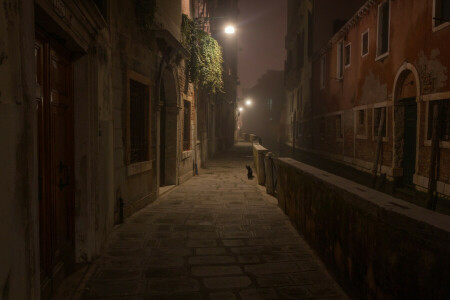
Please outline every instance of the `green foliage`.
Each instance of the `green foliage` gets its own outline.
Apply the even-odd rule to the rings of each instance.
[[[197,84],[202,88],[213,93],[222,92],[223,90],[223,80],[222,67],[223,59],[222,50],[217,41],[202,30],[196,29],[195,22],[185,15],[183,15],[182,30],[182,44],[190,51],[190,57],[187,63],[187,72],[190,82]]]
[[[156,6],[156,0],[135,0],[135,12],[137,20],[138,25],[143,29],[146,30],[150,30],[152,26],[154,19],[157,7]]]

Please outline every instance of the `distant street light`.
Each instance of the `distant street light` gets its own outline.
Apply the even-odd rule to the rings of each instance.
[[[245,102],[246,106],[251,106],[253,103],[251,99],[247,99]]]
[[[238,108],[239,112],[241,112],[245,109],[242,107],[240,107]]]
[[[235,27],[231,25],[229,25],[225,27],[225,33],[231,35],[229,34],[234,34],[235,32]]]

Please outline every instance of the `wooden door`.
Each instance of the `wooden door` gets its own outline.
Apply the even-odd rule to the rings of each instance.
[[[69,54],[62,47],[41,34],[37,34],[35,46],[36,67],[37,75],[36,96],[38,124],[39,190],[39,202],[41,278],[43,297],[51,293],[64,277],[67,269],[72,263],[74,250],[73,242],[73,129],[72,67]]]
[[[406,185],[413,185],[413,177],[415,172],[416,156],[416,145],[417,123],[417,105],[415,99],[408,99],[403,101],[405,110],[404,123],[404,140],[403,163],[403,183]]]

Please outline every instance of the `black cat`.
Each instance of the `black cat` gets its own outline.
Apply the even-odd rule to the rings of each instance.
[[[252,169],[248,164],[246,167],[248,171],[248,175],[247,173],[248,179],[253,179],[253,173]]]

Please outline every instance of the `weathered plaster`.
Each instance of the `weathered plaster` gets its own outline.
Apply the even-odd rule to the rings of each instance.
[[[34,73],[34,53],[33,4],[31,0],[25,0],[20,3],[16,1],[4,1],[0,7],[0,118],[0,165],[2,169],[0,180],[0,188],[2,195],[0,206],[0,297],[4,299],[35,299],[39,297],[38,247],[37,204],[37,184],[35,146],[35,114],[34,91],[35,78]]]
[[[370,104],[386,101],[388,97],[388,93],[387,84],[381,82],[380,78],[375,75],[371,70],[364,80],[362,87],[362,89],[360,101],[359,105]]]
[[[415,63],[418,67],[419,74],[423,84],[422,90],[422,94],[426,94],[440,92],[446,85],[448,77],[447,74],[447,68],[438,58],[440,54],[440,49],[432,49],[429,58],[423,51],[419,52],[418,58]]]

